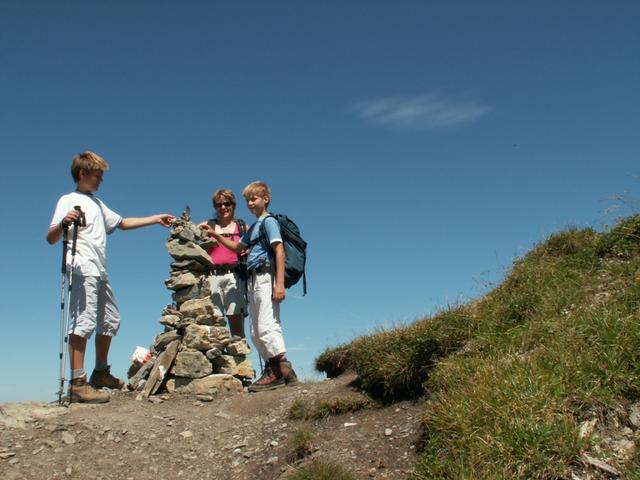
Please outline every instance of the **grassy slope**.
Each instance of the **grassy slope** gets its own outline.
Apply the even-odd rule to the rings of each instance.
[[[374,396],[390,402],[402,398],[424,398],[425,450],[414,475],[416,479],[494,479],[569,478],[583,452],[594,452],[606,457],[606,447],[596,436],[579,439],[579,425],[597,412],[603,414],[640,399],[640,214],[625,219],[607,233],[572,229],[554,235],[515,262],[505,281],[482,299],[396,329],[376,333],[324,352],[316,361],[316,367],[332,376],[348,368],[358,371],[364,388]],[[640,459],[638,455],[622,466],[624,478],[640,478]]]

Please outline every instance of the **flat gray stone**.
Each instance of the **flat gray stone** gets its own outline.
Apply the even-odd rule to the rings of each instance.
[[[191,392],[197,395],[214,395],[225,392],[243,392],[243,387],[242,382],[236,378],[230,375],[220,374],[215,374],[200,378],[192,381],[189,388]]]
[[[202,281],[190,287],[183,288],[174,292],[172,295],[173,300],[178,303],[182,303],[189,300],[197,299],[206,298],[211,296],[211,292],[208,281],[207,283]]]
[[[174,340],[178,340],[182,338],[180,334],[176,330],[173,330],[157,335],[154,341],[153,348],[157,353],[165,349],[167,345],[174,341]]]
[[[165,326],[172,328],[177,328],[177,326],[180,321],[181,317],[177,315],[163,315],[160,319],[160,323]]]
[[[230,342],[226,345],[225,350],[229,355],[238,356],[246,356],[250,354],[250,349],[245,339],[232,338]]]
[[[190,317],[194,319],[201,315],[205,315],[214,316],[214,306],[212,302],[210,297],[205,297],[207,298],[203,298],[188,300],[180,305],[180,314],[184,317]]]
[[[212,264],[210,256],[205,250],[193,242],[184,242],[178,239],[174,239],[166,243],[166,247],[170,255],[177,260],[194,260],[206,266],[211,266]]]
[[[165,281],[165,286],[169,289],[174,291],[193,286],[199,283],[200,277],[190,272],[184,272],[176,275],[172,275],[169,279]]]
[[[184,346],[201,351],[206,351],[215,348],[221,349],[229,338],[228,330],[224,327],[209,326],[205,325],[189,324],[185,329],[183,340]]]
[[[143,382],[149,375],[155,364],[155,359],[151,359],[142,365],[132,377],[128,381],[126,387],[130,390],[141,390],[144,386]]]
[[[198,351],[184,351],[177,354],[174,364],[171,370],[171,374],[178,377],[195,378],[202,378],[212,373],[212,365],[211,363],[204,354]]]
[[[206,271],[207,267],[198,261],[192,260],[181,260],[175,261],[170,264],[171,271],[189,271],[195,273],[201,273]]]
[[[145,385],[143,392],[143,397],[147,398],[155,393],[160,387],[176,357],[180,343],[180,340],[173,340],[167,347],[158,357],[155,362],[154,366]]]

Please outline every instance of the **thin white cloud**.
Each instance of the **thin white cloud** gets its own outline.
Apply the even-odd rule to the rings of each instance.
[[[359,117],[374,124],[392,126],[406,129],[419,130],[433,130],[453,128],[472,123],[487,115],[494,108],[476,101],[462,98],[446,98],[437,94],[425,94],[411,97],[388,97],[360,102],[355,105],[355,110]]]

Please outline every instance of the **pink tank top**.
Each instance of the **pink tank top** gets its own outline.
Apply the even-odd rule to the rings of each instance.
[[[238,261],[238,257],[236,253],[230,250],[224,246],[220,244],[215,244],[209,252],[211,257],[212,262],[217,265],[230,264],[236,264]],[[236,222],[234,233],[229,236],[230,239],[236,242],[240,240],[239,227]]]

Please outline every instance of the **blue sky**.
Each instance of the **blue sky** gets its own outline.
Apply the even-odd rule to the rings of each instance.
[[[197,220],[210,216],[210,193],[224,186],[239,193],[248,182],[261,179],[273,187],[272,210],[295,218],[309,244],[309,294],[302,299],[298,286],[289,291],[282,315],[289,355],[301,377],[313,377],[312,360],[323,350],[382,327],[398,325],[483,294],[503,277],[513,259],[553,232],[571,225],[602,227],[634,209],[640,196],[639,169],[640,39],[638,2],[385,1],[271,2],[55,2],[0,1],[0,135],[3,274],[0,278],[2,318],[0,401],[54,400],[57,386],[61,246],[48,246],[44,238],[57,198],[74,187],[68,170],[72,156],[89,148],[111,163],[98,196],[124,217],[166,212],[179,214],[188,204]],[[134,231],[117,231],[108,241],[109,272],[124,322],[110,352],[115,374],[124,375],[135,345],[147,346],[161,329],[157,319],[171,295],[164,287],[170,260],[164,246],[167,232],[156,226]],[[93,349],[89,349],[86,368],[92,369]],[[244,204],[237,213],[251,220]]]

